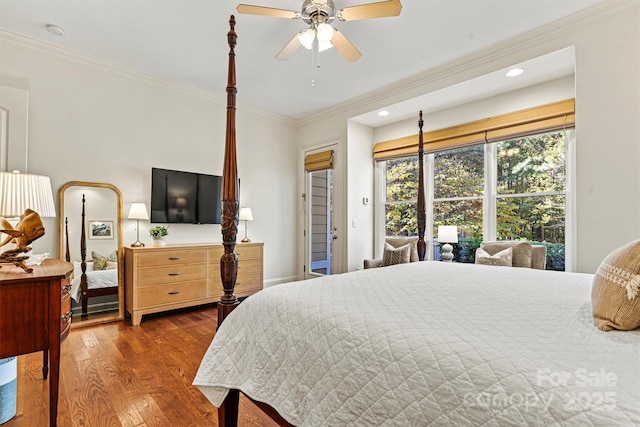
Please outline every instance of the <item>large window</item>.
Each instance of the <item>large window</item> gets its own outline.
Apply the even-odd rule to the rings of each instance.
[[[417,234],[417,212],[416,208],[418,189],[418,156],[406,158],[386,161],[386,186],[385,193],[386,197],[385,210],[385,227],[386,235],[413,235]]]
[[[524,240],[547,246],[547,269],[565,269],[565,240],[567,192],[567,177],[565,132],[561,131],[511,139],[488,144],[479,144],[425,155],[425,177],[428,182],[426,198],[431,211],[428,215],[427,237],[434,241],[438,225],[458,225],[459,241],[455,248],[456,259],[461,262],[474,262],[475,250],[482,240]],[[417,185],[417,157],[386,160],[385,205],[385,230],[387,235],[406,235],[417,234],[416,213]],[[432,258],[438,259],[439,252],[437,243],[432,250]]]

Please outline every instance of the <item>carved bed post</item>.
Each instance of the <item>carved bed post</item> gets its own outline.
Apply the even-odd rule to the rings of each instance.
[[[81,265],[81,278],[80,282],[81,294],[81,299],[82,311],[81,318],[84,319],[88,318],[88,306],[87,295],[88,297],[87,289],[88,289],[86,273],[86,250],[85,217],[85,196],[83,193],[82,200],[81,227],[80,245]]]
[[[232,14],[229,21],[230,29],[227,35],[228,43],[230,48],[228,69],[227,100],[227,119],[224,163],[222,177],[222,215],[221,222],[224,251],[220,261],[221,277],[224,290],[224,294],[218,304],[218,328],[227,316],[239,304],[234,292],[238,267],[238,261],[235,252],[239,206],[237,186],[236,135],[235,122],[236,100],[235,54],[234,50],[236,43],[237,36],[235,32],[235,18]],[[237,427],[239,396],[239,390],[231,390],[218,410],[218,427]]]
[[[236,132],[235,125],[236,97],[235,54],[234,50],[236,43],[237,36],[235,32],[235,19],[232,14],[229,21],[230,30],[227,35],[228,42],[230,49],[229,54],[227,94],[227,115],[224,163],[222,177],[222,197],[221,230],[223,239],[224,253],[220,259],[221,277],[224,290],[224,294],[218,304],[218,327],[224,319],[238,304],[234,291],[237,276],[238,262],[235,251],[239,208],[236,151]]]
[[[426,223],[426,215],[424,189],[424,175],[423,158],[424,154],[423,143],[423,124],[422,111],[420,111],[418,124],[419,128],[418,157],[418,187],[417,210],[418,238],[417,248],[419,261],[424,261],[426,250],[426,245],[424,238]]]
[[[71,262],[70,251],[69,239],[68,226],[68,217],[65,217],[65,258],[67,262]]]

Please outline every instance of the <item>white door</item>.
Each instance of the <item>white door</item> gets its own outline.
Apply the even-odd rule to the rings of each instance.
[[[309,278],[332,274],[335,270],[334,253],[334,243],[338,238],[337,227],[334,220],[334,211],[333,207],[335,186],[334,181],[335,153],[337,146],[333,146],[305,153],[305,160],[316,154],[325,155],[319,170],[307,171],[307,161],[305,161],[305,228],[304,232],[305,242],[305,278]]]

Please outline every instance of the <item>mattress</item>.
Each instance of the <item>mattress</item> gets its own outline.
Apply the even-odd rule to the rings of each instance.
[[[271,405],[290,423],[301,426],[356,425],[406,426],[443,425],[480,425],[484,426],[533,425],[591,426],[640,424],[640,331],[601,331],[593,325],[590,298],[592,275],[584,274],[440,262],[420,262],[354,272],[269,287],[245,300],[223,322],[204,357],[193,383],[218,407],[231,388],[239,389],[252,398]]]

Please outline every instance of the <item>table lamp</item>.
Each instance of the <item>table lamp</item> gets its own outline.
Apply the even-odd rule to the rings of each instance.
[[[0,172],[0,214],[5,220],[0,228],[10,230],[17,228],[22,225],[23,236],[14,238],[9,235],[4,236],[1,232],[0,252],[2,257],[2,262],[12,263],[27,272],[33,271],[32,267],[27,266],[24,262],[29,256],[25,255],[31,248],[27,246],[46,233],[40,217],[56,217],[56,211],[49,177],[45,176],[29,174],[23,174],[18,171],[12,172]],[[4,250],[4,246],[15,241],[15,249]]]
[[[253,217],[251,209],[252,208],[246,207],[242,208],[240,208],[239,215],[239,220],[245,222],[245,237],[240,241],[245,243],[250,242],[250,240],[247,236],[247,225],[248,221],[253,221]]]
[[[8,219],[20,217],[26,209],[30,209],[38,213],[40,217],[56,217],[56,211],[49,177],[45,176],[22,173],[18,171],[11,172],[0,172],[0,216]]]
[[[135,219],[137,222],[136,230],[137,232],[137,238],[136,242],[132,243],[130,247],[142,247],[146,246],[139,240],[139,220],[149,220],[148,212],[144,203],[135,202],[131,204],[130,210],[128,215],[128,219]]]
[[[453,226],[439,225],[438,228],[438,234],[437,238],[439,243],[443,244],[441,250],[441,261],[450,262],[452,261],[454,257],[452,252],[454,247],[449,243],[458,243],[458,235],[457,226]]]

